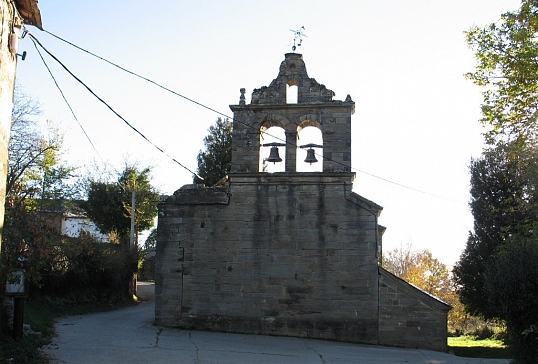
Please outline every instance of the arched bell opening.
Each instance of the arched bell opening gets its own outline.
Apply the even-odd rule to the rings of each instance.
[[[323,172],[323,137],[318,122],[314,122],[310,125],[302,127],[298,127],[297,154],[296,168],[297,172]]]
[[[277,126],[271,126],[267,128],[262,126],[260,133],[260,151],[259,172],[267,172],[271,173],[278,172],[285,172],[286,146],[285,142],[286,138],[284,128]]]

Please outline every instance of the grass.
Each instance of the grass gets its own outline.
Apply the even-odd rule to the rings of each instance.
[[[112,303],[68,304],[61,305],[46,301],[29,301],[25,302],[24,313],[24,323],[30,325],[33,331],[42,333],[41,337],[31,336],[25,336],[21,341],[15,341],[8,335],[3,335],[0,339],[0,364],[8,363],[13,364],[21,363],[36,364],[44,364],[49,362],[45,355],[41,352],[40,348],[50,342],[54,334],[54,324],[57,317],[72,315],[80,315],[98,312],[105,312],[133,305],[135,301],[127,300],[122,302]]]
[[[462,336],[458,337],[448,337],[448,343],[449,349],[453,351],[456,356],[478,358],[489,358],[512,359],[513,357],[510,348],[507,347],[502,340],[492,339],[478,339],[472,336]]]

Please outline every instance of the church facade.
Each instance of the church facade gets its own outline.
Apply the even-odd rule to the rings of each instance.
[[[301,54],[287,53],[277,76],[269,85],[253,91],[250,105],[246,103],[242,88],[239,104],[229,106],[234,113],[231,171],[223,185],[209,188],[192,185],[183,186],[159,205],[158,233],[156,256],[156,323],[163,326],[242,333],[291,336],[442,350],[446,350],[448,305],[412,286],[383,269],[379,264],[384,228],[377,223],[382,207],[351,191],[355,174],[351,170],[351,122],[355,104],[349,95],[343,101],[333,100],[334,92],[308,76]],[[307,147],[310,163],[318,156],[321,167],[319,172],[300,172],[298,154]],[[321,133],[322,145],[300,145],[300,133],[308,127],[314,127]],[[272,148],[269,161],[284,163],[283,172],[267,173],[261,156],[262,149]],[[273,130],[283,130],[280,143],[263,143]],[[296,91],[296,100],[289,102],[290,88]]]

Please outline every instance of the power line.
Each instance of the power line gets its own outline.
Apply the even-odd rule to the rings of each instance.
[[[45,30],[45,32],[66,43],[101,60],[121,70],[134,76],[144,80],[162,89],[186,100],[197,105],[215,113],[222,116],[233,120],[233,118],[219,111],[185,96],[154,81],[138,74],[123,67],[104,58],[80,47],[68,41]]]
[[[102,57],[93,53],[46,30],[43,31],[58,39],[82,51],[107,63],[123,71],[148,82],[162,89],[186,100],[226,118],[230,119],[259,132],[259,130],[251,125],[243,122],[208,106],[185,96],[158,83],[146,77],[140,75]],[[314,154],[326,160],[331,161],[358,172],[383,181],[412,191],[438,198],[460,203],[462,201],[458,201],[442,196],[411,187],[388,179],[350,166],[343,163],[321,155],[317,153]],[[292,142],[290,142],[266,132],[265,134],[296,148],[299,146]],[[134,127],[133,129],[138,132]]]
[[[82,85],[95,97],[102,103],[112,112],[134,131],[138,134],[145,140],[166,156],[183,168],[202,180],[204,179],[194,172],[166,153],[166,152],[151,141],[142,133],[133,126],[124,118],[117,112],[105,101],[100,97],[92,90],[81,80],[75,75],[55,56],[43,46],[43,45],[32,33],[28,32],[31,38],[37,42],[42,49],[57,62],[76,80]]]
[[[63,99],[67,105],[71,113],[81,129],[94,150],[104,164],[103,159],[97,150],[95,146],[82,125],[78,119],[71,106],[64,94],[52,72],[49,67],[38,48],[36,42],[32,37],[32,41],[41,59],[49,73],[53,81],[60,93]]]

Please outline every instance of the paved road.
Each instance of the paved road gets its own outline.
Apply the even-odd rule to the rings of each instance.
[[[61,319],[57,324],[57,336],[45,351],[55,358],[53,363],[87,364],[102,363],[124,363],[135,364],[139,363],[212,364],[308,364],[417,363],[442,364],[506,364],[509,360],[494,360],[461,358],[448,354],[425,350],[400,349],[303,339],[254,335],[229,334],[183,330],[165,329],[153,325],[154,315],[154,303],[150,300],[153,286],[141,283],[138,294],[147,300],[135,306],[116,311],[82,316],[72,316]]]

